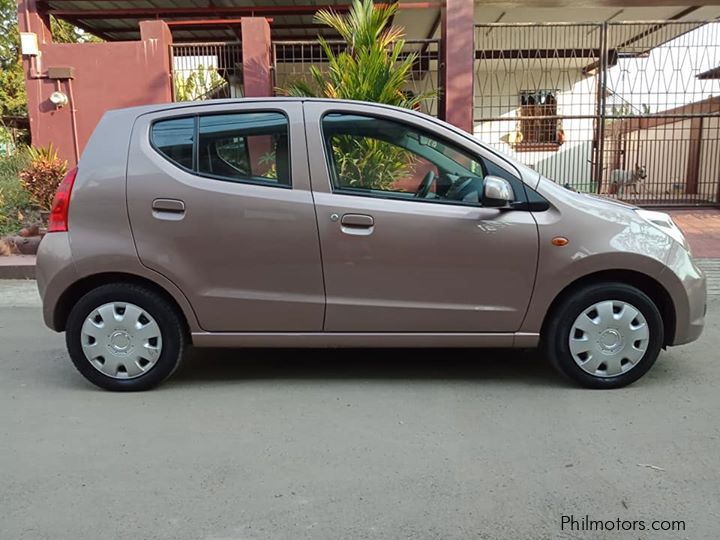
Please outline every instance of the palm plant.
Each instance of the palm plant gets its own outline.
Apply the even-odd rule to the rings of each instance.
[[[309,68],[310,81],[296,81],[279,90],[285,95],[299,97],[321,97],[376,102],[414,109],[425,100],[434,96],[433,91],[415,95],[406,91],[417,57],[415,53],[401,54],[405,43],[403,29],[389,25],[397,9],[397,3],[377,5],[371,0],[353,0],[351,9],[346,16],[331,10],[319,10],[315,16],[316,22],[330,26],[341,36],[345,43],[343,50],[334,49],[322,36],[317,39],[327,59],[327,70],[322,70],[314,65]],[[408,174],[412,158],[408,152],[394,145],[373,139],[350,136],[337,136],[332,139],[333,152],[344,184],[360,187],[387,189]]]
[[[397,3],[377,5],[371,0],[353,0],[351,9],[347,15],[339,14],[331,9],[318,11],[315,16],[316,22],[327,25],[334,29],[345,42],[345,49],[337,53],[323,37],[317,38],[330,66],[325,73],[316,66],[310,66],[311,82],[295,81],[282,91],[287,95],[305,97],[321,97],[368,101],[413,108],[434,95],[430,92],[414,95],[405,91],[417,58],[415,53],[401,55],[405,44],[403,29],[388,25],[397,10]]]
[[[175,101],[190,101],[203,100],[212,96],[212,94],[224,86],[227,83],[213,66],[205,67],[200,64],[188,74],[186,73],[176,73],[174,77],[174,83]]]

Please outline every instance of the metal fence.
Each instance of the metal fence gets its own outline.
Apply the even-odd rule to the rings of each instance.
[[[579,24],[485,24],[476,26],[474,132],[481,140],[515,157],[549,177],[578,190],[605,194],[645,205],[717,204],[720,200],[720,22],[672,22]]]
[[[243,93],[242,80],[242,47],[240,43],[203,43],[171,45],[171,63],[173,79],[173,95],[175,101],[186,101],[238,97],[242,97]]]
[[[313,84],[310,75],[310,66],[314,66],[323,73],[328,69],[327,58],[322,48],[316,40],[306,41],[277,41],[273,43],[274,73],[274,83],[279,92],[293,83],[301,82]],[[424,39],[422,40],[406,40],[402,53],[401,58],[409,54],[415,54],[416,58],[413,67],[410,80],[405,90],[414,95],[431,93],[432,97],[423,101],[419,109],[428,114],[437,115],[437,109],[439,86],[438,54],[439,40]],[[338,41],[329,41],[328,43],[335,53],[344,49],[346,43]]]

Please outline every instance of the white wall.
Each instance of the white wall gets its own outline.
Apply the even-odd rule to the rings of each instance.
[[[659,195],[685,194],[688,159],[690,147],[690,120],[684,120],[628,133],[625,160],[627,170],[632,170],[636,163],[647,168],[647,178],[642,187],[642,191],[648,194]]]

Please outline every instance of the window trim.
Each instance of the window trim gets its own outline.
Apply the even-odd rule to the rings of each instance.
[[[171,165],[194,176],[234,184],[242,184],[285,189],[293,189],[292,166],[292,144],[290,131],[291,121],[286,111],[278,109],[252,109],[250,110],[225,110],[206,113],[198,112],[190,114],[171,116],[153,119],[150,123],[148,129],[148,138],[151,148]],[[269,180],[234,179],[199,171],[199,131],[200,117],[219,116],[234,114],[256,114],[259,113],[275,113],[283,116],[286,124],[288,163],[288,184],[275,183]],[[186,118],[193,118],[193,157],[192,170],[172,160],[161,151],[153,141],[153,127],[160,122]]]
[[[397,123],[407,127],[427,136],[455,149],[459,147],[473,159],[478,160],[483,168],[488,168],[484,161],[489,159],[446,137],[431,132],[427,129],[405,121],[364,112],[335,109],[328,109],[319,117],[319,126],[327,171],[327,176],[330,188],[332,194],[345,195],[414,203],[426,203],[475,208],[488,208],[479,203],[470,203],[462,201],[455,201],[444,199],[420,199],[413,197],[393,196],[393,191],[384,191],[380,194],[370,192],[364,193],[349,189],[338,188],[334,185],[333,178],[336,173],[333,167],[328,141],[323,125],[326,116],[337,114],[348,116],[362,116],[378,120],[383,120]],[[522,178],[508,172],[515,180],[514,184],[521,186],[521,191],[514,185],[513,188],[516,200],[513,204],[520,205],[527,205],[527,195]]]

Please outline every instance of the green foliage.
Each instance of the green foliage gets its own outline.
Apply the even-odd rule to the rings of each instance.
[[[175,95],[175,101],[193,101],[207,99],[217,90],[227,83],[220,75],[214,67],[206,67],[199,65],[196,69],[192,70],[189,75],[181,72],[176,72],[173,79]]]
[[[260,156],[258,163],[267,169],[261,175],[266,178],[277,179],[276,155],[276,151],[272,150],[274,151],[267,152]]]
[[[7,156],[0,156],[0,235],[15,233],[20,229],[25,218],[26,210],[31,203],[29,195],[22,186],[19,176],[21,170],[28,165],[29,159],[27,152],[23,150]]]
[[[405,150],[392,144],[372,138],[344,135],[333,137],[331,141],[335,166],[343,186],[388,190],[392,189],[395,183],[401,181],[409,174],[412,161],[412,154]]]
[[[55,149],[50,144],[48,147],[30,148],[28,152],[29,163],[20,173],[21,184],[29,194],[31,201],[42,209],[47,210],[51,208],[53,199],[58,186],[67,172],[67,161],[60,159]]]
[[[354,0],[348,15],[342,15],[330,10],[319,10],[315,17],[316,22],[330,26],[337,31],[345,42],[345,49],[336,53],[322,36],[318,38],[329,64],[327,71],[322,71],[316,66],[310,66],[311,82],[298,81],[281,90],[285,95],[303,97],[321,97],[367,101],[412,108],[435,94],[431,92],[413,95],[406,90],[417,55],[413,53],[400,57],[405,43],[402,29],[389,25],[397,9],[397,3],[377,5],[371,0]],[[344,184],[360,187],[387,189],[407,175],[412,158],[410,153],[394,145],[373,139],[360,137],[342,136],[333,138],[332,144],[335,161]]]
[[[651,114],[651,110],[649,104],[641,104],[639,110],[635,107],[628,103],[620,105],[613,105],[611,111],[612,116],[628,116],[647,115]]]
[[[14,0],[0,0],[0,116],[11,116],[24,115],[26,111],[26,99],[23,70],[19,48],[19,37],[16,14],[17,6]]]
[[[93,43],[102,42],[103,40],[94,35],[87,32],[67,22],[51,16],[51,32],[53,37],[53,41],[57,43]]]
[[[290,96],[322,97],[368,101],[412,108],[435,94],[431,93],[412,95],[405,91],[418,55],[412,53],[400,58],[405,43],[402,29],[389,25],[397,9],[397,3],[377,5],[371,0],[353,0],[352,7],[347,15],[338,14],[332,10],[319,10],[315,17],[316,22],[330,26],[338,32],[345,42],[345,49],[336,53],[323,37],[317,38],[328,60],[329,68],[325,73],[316,66],[310,66],[311,82],[297,81],[281,91]]]

